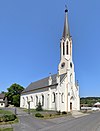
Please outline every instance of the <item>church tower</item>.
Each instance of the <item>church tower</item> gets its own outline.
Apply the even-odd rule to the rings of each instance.
[[[68,11],[66,8],[65,13],[65,17],[64,26],[62,38],[60,42],[60,62],[58,67],[59,75],[66,73],[67,73],[68,69],[69,71],[71,67],[72,69],[73,64],[72,59],[72,39],[70,35],[69,25],[68,20]]]
[[[74,64],[72,58],[72,38],[70,34],[70,32],[68,20],[68,11],[66,8],[65,13],[65,17],[64,26],[62,38],[60,42],[60,62],[58,68],[58,74],[61,75],[66,73],[66,77],[67,75],[65,82],[65,86],[64,84],[67,93],[66,96],[67,103],[66,108],[67,106],[67,112],[74,110],[80,110],[80,105],[79,90],[79,86],[76,85],[75,78]]]

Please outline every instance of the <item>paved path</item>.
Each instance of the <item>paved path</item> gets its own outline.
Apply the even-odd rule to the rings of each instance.
[[[42,120],[34,117],[30,115],[25,112],[21,111],[23,110],[17,109],[18,116],[19,120],[19,122],[20,123],[16,124],[13,125],[14,131],[38,131],[38,130],[43,128],[48,127],[55,125],[55,122],[54,124],[51,120],[51,122],[47,120],[43,120],[42,118]]]
[[[21,110],[19,109],[17,109],[18,116],[20,121],[18,124],[10,125],[13,126],[14,130],[15,131],[100,131],[100,112],[93,113],[89,115],[85,116],[81,115],[81,113],[74,112],[74,114],[73,114],[75,117],[65,117],[58,118],[46,120],[35,118],[32,116],[28,114],[27,114]],[[13,109],[12,111],[14,111]],[[76,115],[77,117],[76,119]]]
[[[89,115],[89,113],[84,113],[77,111],[72,111],[72,116],[76,118],[84,116]]]

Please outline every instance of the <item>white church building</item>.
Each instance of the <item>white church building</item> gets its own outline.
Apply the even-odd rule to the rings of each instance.
[[[68,20],[68,11],[66,8],[65,13],[65,17],[63,33],[62,38],[60,42],[60,62],[58,66],[58,70],[57,74],[51,75],[50,76],[32,83],[21,93],[20,102],[20,107],[23,108],[28,108],[30,103],[30,108],[33,109],[35,109],[40,101],[41,104],[43,109],[46,110],[64,111],[69,112],[75,110],[80,110],[80,103],[79,90],[79,86],[75,79],[74,62],[73,64],[72,55],[72,38],[70,35]]]

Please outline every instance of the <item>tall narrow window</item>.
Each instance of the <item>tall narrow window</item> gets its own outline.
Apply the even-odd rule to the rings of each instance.
[[[69,54],[68,47],[68,42],[67,40],[66,51],[67,56]]]
[[[70,55],[72,55],[72,51],[71,53],[72,48],[71,41],[70,44]]]
[[[64,103],[64,93],[62,93],[61,96],[61,102]]]
[[[28,97],[26,97],[27,103],[28,101]]]
[[[63,55],[65,55],[65,51],[64,42],[63,43]]]
[[[33,97],[31,95],[31,102],[33,102]]]
[[[72,74],[70,74],[70,81],[72,84]]]
[[[42,106],[44,106],[44,95],[42,95]]]
[[[54,91],[53,94],[53,103],[55,103],[56,97]]]
[[[38,96],[36,96],[36,107],[38,104]]]
[[[23,96],[23,107],[25,104],[25,98]]]

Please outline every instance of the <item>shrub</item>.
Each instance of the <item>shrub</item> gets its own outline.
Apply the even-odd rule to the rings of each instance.
[[[64,110],[62,113],[63,116],[63,114],[67,114],[66,110],[65,112]]]
[[[0,117],[0,122],[5,122],[12,121],[16,119],[16,116],[13,114],[7,114],[9,115],[6,114],[1,116]]]
[[[0,116],[0,122],[3,122],[3,116]]]
[[[43,111],[41,103],[39,101],[39,104],[37,106],[36,111]]]
[[[60,115],[61,113],[60,109],[58,112],[57,110],[57,115]]]
[[[16,119],[16,115],[13,114],[9,116],[9,121],[12,121]]]
[[[51,117],[52,115],[53,114],[48,115]]]
[[[41,113],[37,113],[36,112],[35,117],[38,117],[43,118],[44,117]]]

